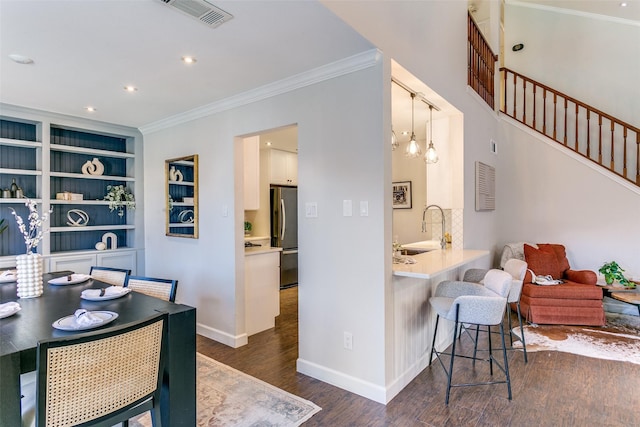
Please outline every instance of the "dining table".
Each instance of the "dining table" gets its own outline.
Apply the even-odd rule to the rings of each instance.
[[[0,303],[17,302],[21,309],[13,315],[0,319],[0,427],[12,427],[21,426],[20,389],[20,374],[36,370],[36,354],[39,341],[88,332],[87,330],[60,330],[53,327],[54,322],[73,314],[78,309],[115,312],[118,316],[111,322],[91,331],[105,331],[110,328],[130,324],[147,318],[160,312],[168,314],[167,352],[164,369],[160,405],[162,424],[168,426],[195,426],[196,420],[196,309],[186,305],[170,302],[133,291],[118,298],[94,301],[82,299],[80,294],[86,289],[102,289],[112,285],[90,278],[79,283],[55,285],[49,284],[50,280],[72,275],[70,270],[44,274],[44,290],[41,296],[33,298],[17,298],[17,283],[0,283]]]

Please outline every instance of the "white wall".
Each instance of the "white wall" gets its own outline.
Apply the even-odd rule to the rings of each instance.
[[[640,72],[640,23],[609,18],[563,13],[530,4],[517,4],[507,3],[505,7],[505,63],[507,67],[588,104],[636,126],[640,126],[640,101],[638,79]],[[510,48],[517,43],[524,43],[524,49],[514,53]]]
[[[500,243],[524,241],[538,243],[559,243],[565,245],[570,264],[573,269],[588,269],[596,271],[603,263],[615,260],[625,269],[628,277],[640,278],[640,259],[637,254],[640,241],[640,223],[637,218],[640,211],[640,189],[624,184],[577,155],[569,156],[564,148],[552,141],[541,139],[529,129],[505,119],[502,138],[500,168],[510,179],[497,179],[497,200],[508,200],[508,208],[500,211],[501,216]]]
[[[146,153],[145,159],[147,252],[147,275],[179,278],[178,301],[197,307],[198,332],[233,346],[245,343],[243,265],[244,261],[242,197],[236,197],[242,187],[242,162],[240,144],[236,137],[294,123],[298,124],[299,236],[299,370],[356,391],[378,400],[384,399],[385,373],[385,284],[390,278],[390,240],[387,251],[385,237],[391,234],[390,183],[390,158],[383,144],[388,142],[383,130],[390,128],[389,99],[389,67],[372,51],[369,67],[359,71],[256,102],[145,135]],[[187,154],[200,154],[200,239],[164,237],[163,159]],[[308,202],[318,203],[318,218],[306,218],[304,206]],[[342,215],[342,200],[353,200],[354,214],[351,218]],[[342,348],[344,331],[353,333],[353,351]],[[359,201],[368,201],[369,216],[359,216]]]

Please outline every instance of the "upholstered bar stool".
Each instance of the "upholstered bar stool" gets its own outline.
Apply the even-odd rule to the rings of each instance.
[[[506,311],[511,349],[513,348],[513,338],[511,314],[512,305],[515,305],[519,322],[521,341],[523,349],[525,363],[528,362],[526,347],[526,341],[524,336],[523,323],[520,305],[520,298],[527,269],[527,263],[517,259],[509,259],[504,266],[504,271],[512,276],[511,284],[508,297],[507,296],[508,308]],[[487,270],[482,269],[470,269],[465,272],[463,280],[483,284]],[[478,328],[476,327],[476,344],[477,346]]]
[[[460,281],[448,281],[442,282],[437,286],[434,296],[429,299],[430,304],[436,313],[436,320],[429,362],[430,366],[435,355],[447,375],[447,388],[445,402],[448,406],[451,388],[455,387],[500,384],[507,384],[509,401],[512,397],[504,331],[502,322],[507,302],[511,281],[511,275],[503,271],[494,269],[487,272],[484,278],[484,285]],[[481,360],[477,358],[456,353],[456,345],[458,329],[460,323],[489,326],[499,325],[502,345],[503,360],[502,365],[494,358],[491,343],[491,334],[487,334],[489,342],[489,359],[482,359],[489,362],[490,373],[492,376],[494,362],[505,375],[505,380],[469,383],[452,383],[452,377],[455,359],[460,357],[468,359]],[[435,344],[439,322],[441,317],[454,323],[454,333],[451,353],[436,350]],[[448,369],[441,359],[441,354],[450,356]]]

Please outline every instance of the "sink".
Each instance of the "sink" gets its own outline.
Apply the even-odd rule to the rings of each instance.
[[[423,241],[404,244],[401,245],[402,249],[418,253],[431,251],[441,249],[440,242],[439,240],[427,240]]]

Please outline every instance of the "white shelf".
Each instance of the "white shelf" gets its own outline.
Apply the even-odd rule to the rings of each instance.
[[[130,177],[117,176],[97,175],[87,175],[80,173],[51,172],[50,173],[50,177],[59,177],[79,179],[95,179],[99,180],[120,181],[125,181],[134,182],[136,178]]]
[[[96,156],[101,156],[119,158],[135,158],[135,154],[130,153],[113,151],[80,147],[63,145],[59,144],[50,144],[50,149],[53,151],[58,151],[74,153],[91,155]]]
[[[173,228],[184,227],[194,227],[194,223],[171,223],[170,222],[169,227]]]
[[[190,186],[194,186],[194,182],[180,181],[175,181],[169,180],[169,184],[172,185],[177,185]]]
[[[0,198],[0,204],[19,204],[23,205],[27,202],[25,201],[29,198],[21,198],[23,199],[15,198]],[[40,199],[29,199],[34,201],[39,204],[43,201]]]
[[[57,204],[72,205],[76,204],[81,205],[79,204],[88,205],[108,205],[109,202],[104,200],[65,200],[51,199],[49,204]]]
[[[17,169],[0,168],[0,174],[22,175],[38,176],[42,175],[42,171],[38,170],[18,169]]]
[[[91,226],[81,226],[73,227],[75,226],[55,227],[51,227],[49,232],[71,232],[94,231],[101,231],[122,230],[135,229],[135,225],[124,224],[126,225],[113,225]]]
[[[194,207],[194,205],[193,203],[177,202],[172,202],[173,206],[184,207]]]
[[[42,142],[20,140],[5,138],[0,138],[0,145],[12,146],[28,148],[42,148]]]
[[[192,161],[180,160],[182,161],[178,161],[170,162],[171,165],[181,165],[190,166],[194,166],[194,162]]]

